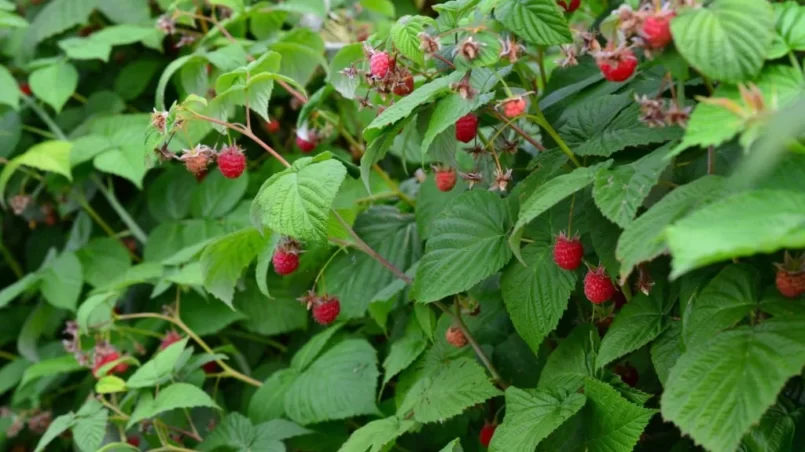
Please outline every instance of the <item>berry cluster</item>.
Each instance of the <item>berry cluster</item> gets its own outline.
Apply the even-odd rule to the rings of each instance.
[[[182,161],[185,165],[186,169],[200,180],[207,174],[207,168],[213,161],[217,161],[219,169],[224,176],[228,178],[238,178],[244,171],[246,167],[246,157],[242,149],[235,144],[227,146],[223,146],[219,152],[209,146],[203,144],[199,144],[188,150],[184,150],[182,154],[178,159]]]

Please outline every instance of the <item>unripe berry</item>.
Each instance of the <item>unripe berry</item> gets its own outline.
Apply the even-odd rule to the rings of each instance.
[[[524,99],[520,97],[515,97],[504,100],[502,103],[502,106],[504,115],[508,118],[514,118],[520,115],[525,111],[526,107],[526,103]]]
[[[458,348],[464,347],[468,343],[467,339],[464,334],[459,327],[455,326],[451,326],[446,330],[445,334],[445,338],[448,343]]]

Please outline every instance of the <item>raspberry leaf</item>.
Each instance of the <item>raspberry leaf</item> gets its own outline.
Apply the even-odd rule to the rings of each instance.
[[[535,243],[524,248],[522,252],[527,268],[517,262],[511,263],[503,273],[500,284],[503,298],[516,330],[535,354],[548,333],[555,329],[567,307],[569,297],[575,285],[576,279],[575,273],[560,269],[554,262],[552,256],[552,245],[545,243]]]
[[[404,336],[392,344],[388,355],[383,363],[384,373],[383,384],[385,385],[397,374],[401,371],[409,367],[424,351],[427,345],[427,342],[418,323],[413,319],[414,321],[409,323],[406,329]]]
[[[280,452],[284,450],[284,446],[278,439],[261,435],[259,437],[257,430],[250,420],[236,411],[225,416],[215,428],[198,447],[198,451],[212,451],[222,447],[236,448],[236,450],[262,450],[268,452]]]
[[[503,24],[516,34],[530,43],[543,46],[569,43],[573,41],[571,33],[565,18],[557,7],[554,0],[504,0],[497,4],[495,15]]]
[[[425,253],[418,267],[413,289],[412,297],[423,303],[431,302],[471,288],[476,284],[500,270],[511,257],[511,251],[507,248],[505,235],[510,223],[508,211],[504,202],[496,194],[477,190],[463,193],[434,222],[432,234],[427,244]]]
[[[791,51],[798,51],[805,50],[805,7],[793,1],[788,1],[784,3],[776,3],[773,5],[776,18],[776,35],[767,59],[772,59],[779,58]]]
[[[371,421],[354,432],[338,451],[341,452],[381,452],[389,443],[416,427],[417,423],[413,421],[400,419],[394,416],[382,419]]]
[[[26,166],[41,170],[60,174],[72,180],[70,161],[70,156],[73,145],[66,141],[46,141],[33,146],[24,153],[12,159],[5,165],[0,173],[0,202],[3,206],[6,203],[5,188],[14,172],[21,166]]]
[[[248,331],[262,335],[271,336],[303,329],[308,325],[309,314],[303,305],[296,299],[299,293],[283,286],[281,277],[272,275],[266,281],[272,288],[270,298],[264,294],[249,280],[246,284],[246,290],[240,293],[234,303],[237,313],[241,315],[240,325]]]
[[[391,28],[390,35],[393,43],[403,56],[420,65],[424,65],[424,53],[420,48],[420,40],[418,36],[420,33],[425,32],[428,27],[436,27],[436,20],[423,16],[402,16]]]
[[[356,70],[356,74],[351,77],[341,72],[355,65],[357,67],[363,61],[364,57],[361,43],[355,43],[343,47],[334,57],[331,63],[331,68],[329,82],[341,95],[348,99],[354,99],[356,96],[356,92],[360,84],[360,73]]]
[[[805,323],[801,320],[788,320],[775,318],[758,325],[742,327],[720,334],[708,342],[689,348],[679,359],[671,371],[661,401],[662,417],[673,422],[705,448],[716,451],[734,450],[747,430],[761,419],[762,415],[774,402],[786,381],[800,372],[805,362]],[[710,422],[700,422],[703,412]]]
[[[158,353],[150,360],[137,369],[125,383],[130,388],[143,388],[155,386],[163,384],[169,381],[188,343],[188,339],[187,337],[173,344]]]
[[[584,385],[584,392],[587,398],[587,403],[584,408],[581,415],[584,420],[584,449],[591,452],[629,451],[633,450],[650,419],[656,414],[658,410],[644,408],[628,401],[613,387],[593,378],[586,378]]]
[[[275,371],[254,394],[249,402],[247,413],[250,420],[256,423],[258,423],[280,418],[285,416],[284,397],[289,387],[299,377],[299,370],[292,368]]]
[[[477,96],[472,100],[467,100],[456,94],[451,94],[439,100],[430,118],[428,126],[421,143],[421,154],[423,158],[428,152],[437,135],[454,126],[458,119],[484,105],[491,101],[494,97],[494,93],[485,93]]]
[[[681,322],[675,321],[670,323],[670,327],[653,342],[650,350],[651,358],[656,373],[663,386],[666,384],[670,371],[676,363],[679,357],[684,351],[684,347],[681,336],[682,328]]]
[[[243,271],[259,254],[265,246],[268,238],[263,236],[256,230],[252,228],[248,228],[229,234],[218,239],[205,248],[200,258],[203,283],[206,290],[231,307],[234,293],[234,288]]]
[[[10,106],[15,110],[19,109],[20,96],[20,92],[16,81],[8,70],[4,66],[0,66],[0,104],[4,104]]]
[[[166,387],[161,388],[156,398],[151,399],[150,394],[141,397],[137,406],[131,416],[127,425],[127,429],[144,419],[154,417],[159,414],[168,411],[179,408],[207,407],[218,409],[218,407],[208,394],[201,389],[189,383],[174,383]]]
[[[541,373],[538,388],[548,388],[552,390],[559,390],[573,392],[582,387],[586,377],[595,376],[595,357],[600,343],[600,339],[597,331],[590,323],[576,327],[559,345],[550,355]]]

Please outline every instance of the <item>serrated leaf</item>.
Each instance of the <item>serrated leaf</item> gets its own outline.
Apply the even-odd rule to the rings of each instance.
[[[681,334],[682,330],[681,322],[676,321],[671,323],[670,327],[655,340],[652,345],[650,350],[651,358],[656,373],[663,386],[666,384],[669,374],[679,357],[684,351]]]
[[[383,362],[384,373],[383,384],[387,384],[394,376],[412,364],[424,351],[427,345],[427,341],[423,335],[421,328],[417,325],[416,327],[411,327],[407,328],[405,335],[391,344],[388,355]]]
[[[616,256],[621,263],[620,280],[624,281],[638,263],[651,260],[666,251],[665,234],[666,229],[669,224],[701,206],[720,198],[727,192],[724,186],[724,179],[718,176],[712,176],[703,177],[681,187],[677,188],[663,198],[628,226],[621,235],[617,245]]]
[[[756,190],[742,193],[720,200],[689,215],[668,228],[666,234],[669,248],[673,257],[671,277],[675,278],[693,269],[715,262],[736,257],[750,256],[759,253],[768,253],[787,248],[793,249],[805,247],[805,230],[802,226],[805,222],[805,195],[799,192],[776,190]]]
[[[361,43],[354,43],[342,47],[336,54],[331,62],[331,68],[329,82],[342,96],[348,99],[354,99],[357,88],[360,86],[360,76],[356,74],[350,77],[341,71],[348,69],[364,61],[365,57],[363,52]]]
[[[204,180],[193,192],[191,204],[190,206],[192,215],[197,218],[217,218],[222,217],[234,209],[241,200],[246,192],[249,184],[248,172],[244,172],[241,176],[235,179],[229,179],[223,176],[218,170],[207,176]]]
[[[584,450],[592,452],[632,451],[640,438],[642,432],[650,420],[659,410],[643,408],[628,401],[613,388],[605,383],[591,378],[587,378],[584,387],[587,403],[583,412],[584,422]]]
[[[576,282],[576,273],[563,270],[557,266],[553,260],[553,247],[546,243],[535,243],[529,245],[522,250],[523,259],[527,266],[515,261],[504,271],[500,283],[502,296],[515,328],[534,353],[538,353],[540,345],[546,336],[556,328],[567,306],[568,300]]]
[[[249,403],[247,413],[249,417],[253,422],[257,423],[279,418],[285,415],[284,402],[284,398],[287,390],[299,375],[299,372],[295,369],[283,369],[273,373],[255,393]]]
[[[131,181],[136,186],[141,189],[144,176],[147,171],[142,146],[138,145],[122,147],[106,151],[94,157],[93,163],[96,168],[101,171],[123,177]]]
[[[107,421],[109,413],[98,400],[89,399],[76,414],[76,420],[75,424],[72,428],[73,437],[76,444],[82,452],[94,452],[98,450],[103,442],[106,432]]]
[[[456,438],[449,443],[443,448],[438,452],[464,452],[464,450],[461,444],[460,439],[461,438]]]
[[[287,417],[302,425],[363,415],[376,413],[375,394],[378,375],[375,351],[367,341],[362,339],[348,339],[334,346],[320,357],[295,379],[286,392],[284,406]],[[331,389],[338,388],[337,392]]]
[[[186,347],[189,338],[185,337],[184,339],[172,344],[158,353],[150,360],[135,371],[125,384],[130,388],[142,388],[154,386],[165,383],[170,377],[173,372],[175,366]]]
[[[295,161],[290,168],[274,175],[265,182],[252,203],[251,212],[253,223],[262,229],[267,229],[303,240],[322,242],[326,240],[329,212],[340,186],[346,175],[346,170],[342,164],[336,160],[323,160],[322,155],[314,158],[302,158]]]
[[[127,388],[125,381],[121,378],[114,375],[106,375],[101,378],[98,381],[95,385],[95,392],[99,394],[105,394],[112,393],[125,392]]]
[[[511,252],[506,245],[506,231],[509,225],[509,214],[505,204],[497,195],[486,191],[475,190],[463,194],[456,198],[454,203],[446,209],[434,223],[432,235],[428,241],[425,252],[418,266],[413,288],[414,293],[413,297],[419,302],[426,303],[469,289],[482,280],[500,270],[511,259]]]
[[[354,432],[338,451],[343,452],[379,452],[383,451],[385,446],[392,442],[396,438],[406,433],[418,424],[410,420],[403,420],[393,416],[387,418],[371,421]]]
[[[767,58],[772,59],[779,58],[791,51],[805,50],[805,8],[794,1],[789,1],[782,3],[777,3],[773,4],[776,20],[776,35],[772,46],[772,50]]]
[[[753,427],[743,438],[740,450],[747,452],[780,451],[795,451],[794,444],[796,426],[802,417],[802,410],[793,408],[782,400],[773,406],[764,413],[759,423]]]
[[[30,87],[34,95],[52,107],[59,112],[75,90],[78,84],[78,73],[74,66],[66,62],[62,62],[44,68],[38,69],[31,74],[29,78]]]
[[[670,162],[666,157],[671,145],[665,145],[630,164],[606,170],[602,170],[597,173],[593,187],[593,195],[596,204],[604,215],[610,220],[623,228],[627,227],[633,220],[639,208],[659,178],[661,173]]]
[[[575,391],[583,386],[585,378],[595,375],[595,356],[600,343],[600,339],[597,330],[588,324],[578,326],[564,339],[560,342],[558,346],[549,356],[540,376],[538,388],[556,390]]]
[[[218,407],[208,394],[201,389],[188,383],[174,383],[166,387],[161,388],[159,394],[152,400],[150,396],[141,398],[136,409],[132,414],[127,425],[128,428],[140,421],[147,418],[153,417],[161,413],[175,409],[182,408],[207,407],[217,409]]]
[[[733,264],[722,269],[692,301],[683,314],[683,342],[690,347],[705,342],[719,331],[732,327],[757,307],[757,290],[759,279],[759,275],[755,268],[745,264]]]
[[[424,52],[420,48],[420,40],[418,35],[426,30],[427,26],[435,27],[436,23],[432,18],[421,16],[403,16],[391,27],[390,34],[392,41],[401,54],[420,66],[424,65]]]
[[[106,237],[93,239],[79,250],[76,254],[80,261],[83,268],[84,277],[87,283],[95,287],[99,287],[107,283],[111,280],[126,272],[131,266],[130,256],[123,244],[118,240]]]
[[[247,283],[245,291],[240,293],[235,301],[235,306],[243,319],[239,322],[245,330],[262,335],[271,336],[305,328],[308,322],[309,314],[302,303],[297,300],[298,293],[281,286],[280,277],[272,276],[269,280],[272,286],[272,293],[270,297],[266,296],[252,283]],[[199,322],[204,321],[200,317]]]
[[[552,432],[568,419],[574,415],[585,405],[586,399],[584,395],[577,393],[558,395],[542,389],[525,390],[510,386],[505,393],[507,411],[503,423],[496,429],[489,447],[489,452],[533,452],[538,444]]]
[[[674,303],[664,299],[660,290],[650,296],[640,293],[627,303],[615,318],[601,342],[596,362],[596,367],[600,368],[626,354],[638,349],[653,340],[669,327],[669,315]]]
[[[279,439],[258,431],[251,421],[241,414],[234,412],[228,414],[205,439],[197,448],[201,451],[214,451],[222,448],[235,450],[241,452],[257,451],[274,452],[284,452],[285,448]]]
[[[337,322],[328,328],[312,337],[307,343],[295,353],[291,361],[291,367],[300,371],[305,370],[327,346],[332,338],[345,324],[341,322]]]
[[[500,395],[500,391],[493,386],[483,368],[468,358],[461,358],[445,365],[437,372],[421,377],[408,392],[398,410],[398,415],[404,417],[413,412],[413,419],[418,422],[425,423],[443,421],[459,414],[470,406],[481,403],[494,396]]]
[[[764,0],[716,0],[705,8],[692,8],[683,12],[671,21],[671,29],[676,49],[690,64],[705,75],[713,79],[736,83],[752,78],[759,72],[774,38],[774,11],[770,3]]]
[[[43,435],[38,442],[34,452],[39,452],[44,451],[46,446],[63,433],[73,426],[75,422],[75,414],[71,412],[67,414],[59,416],[52,421]]]
[[[495,11],[495,17],[516,34],[532,44],[545,46],[559,44],[570,43],[573,39],[568,24],[556,4],[553,0],[503,0],[498,2]]]
[[[261,235],[256,229],[248,228],[224,236],[216,240],[205,248],[201,255],[200,260],[205,289],[231,307],[234,293],[234,288],[243,271],[258,255],[262,250],[268,238]]]
[[[55,0],[48,3],[36,16],[31,25],[36,41],[39,42],[49,37],[60,33],[77,25],[87,23],[89,17],[92,11],[100,1],[96,0]]]
[[[701,344],[683,354],[672,369],[661,401],[662,417],[675,423],[682,431],[704,447],[715,452],[735,451],[742,437],[773,403],[785,383],[790,377],[799,373],[805,363],[805,324],[800,320],[770,319],[759,325],[742,327],[721,334],[705,344]]]
[[[0,203],[5,203],[5,197],[4,192],[9,180],[18,167],[24,165],[44,171],[54,172],[63,175],[72,181],[70,158],[70,154],[73,146],[71,142],[54,140],[40,143],[33,146],[24,153],[16,157],[7,163],[0,174]]]
[[[42,275],[40,290],[47,301],[53,306],[71,311],[75,311],[78,299],[80,295],[83,284],[83,272],[81,263],[74,252],[64,252],[51,262]]]

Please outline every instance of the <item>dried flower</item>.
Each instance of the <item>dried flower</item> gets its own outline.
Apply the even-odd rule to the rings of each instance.
[[[177,30],[176,27],[176,22],[170,17],[166,15],[162,15],[164,16],[160,16],[156,23],[156,27],[163,32],[169,35],[175,34]]]
[[[505,37],[507,38],[501,40],[502,47],[499,55],[500,57],[508,60],[512,64],[516,63],[519,58],[520,53],[523,51],[523,46],[519,44],[509,36]]]
[[[151,115],[151,126],[163,135],[166,131],[166,124],[168,115],[168,111],[159,111],[155,109]]]
[[[504,172],[501,168],[496,168],[494,174],[495,179],[489,190],[494,191],[499,190],[497,191],[505,192],[507,188],[508,184],[511,180],[512,176],[512,169],[509,169]]]
[[[468,60],[473,60],[477,58],[480,51],[481,44],[474,40],[472,36],[471,36],[466,39],[460,43],[456,50],[456,52]]]
[[[635,101],[639,104],[641,113],[639,118],[640,122],[645,123],[649,128],[664,127],[666,124],[665,120],[666,116],[666,112],[664,107],[664,103],[663,99],[651,98],[645,95],[641,96],[635,94]]]
[[[470,172],[468,173],[460,173],[462,179],[468,182],[470,190],[476,183],[480,183],[483,181],[483,177],[481,173],[475,172]]]
[[[468,100],[472,100],[478,92],[470,85],[469,81],[469,77],[466,76],[459,81],[450,85],[451,90],[459,94],[463,99]]]
[[[417,35],[420,41],[420,44],[419,48],[428,56],[439,51],[441,49],[441,45],[440,40],[438,36],[433,36],[425,32],[422,32]]]

